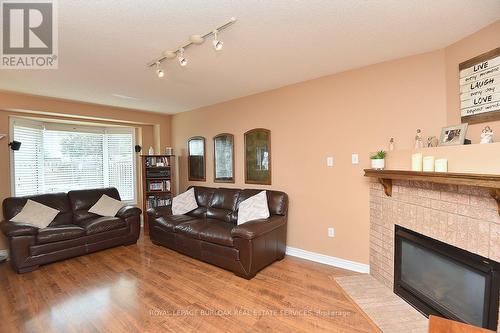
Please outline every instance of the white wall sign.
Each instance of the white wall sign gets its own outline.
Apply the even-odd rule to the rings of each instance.
[[[462,63],[459,65],[460,103],[460,107],[462,122],[479,122],[500,119],[500,48],[491,51]],[[488,116],[487,120],[484,116]]]

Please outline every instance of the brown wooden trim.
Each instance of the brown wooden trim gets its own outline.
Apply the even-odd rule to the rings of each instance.
[[[234,135],[229,133],[222,133],[213,137],[213,175],[214,183],[235,183],[235,154]],[[215,142],[216,138],[223,137],[228,135],[231,139],[232,151],[232,170],[233,174],[232,175],[232,179],[228,180],[222,180],[217,178],[216,175],[216,160],[215,156],[216,152]]]
[[[385,194],[388,196],[392,196],[392,179],[382,178],[378,178],[378,181],[383,185]]]
[[[255,128],[244,133],[244,164],[245,182],[246,184],[250,184],[271,185],[272,183],[272,169],[271,156],[272,158],[271,149],[271,131],[267,129],[263,128]],[[250,180],[248,180],[247,169],[247,135],[252,133],[254,132],[267,132],[269,140],[268,139],[269,145],[269,180],[266,182]]]
[[[189,181],[206,181],[206,139],[202,136],[195,136],[190,138],[189,138],[187,142],[188,150],[188,178]],[[203,178],[191,178],[191,174],[190,169],[191,171],[190,158],[190,151],[189,142],[192,140],[201,140],[199,139],[203,140]]]
[[[461,117],[461,122],[463,123],[474,124],[488,122],[496,121],[500,120],[500,109],[499,111],[487,112],[469,116]]]
[[[500,55],[500,47],[494,49],[479,55],[475,57],[465,61],[459,64],[459,70],[462,70],[471,66],[477,63],[479,63],[495,57],[499,55]]]
[[[491,196],[497,201],[498,211],[500,216],[500,189],[496,188],[497,189],[491,189],[490,192]]]
[[[396,170],[386,170],[364,169],[365,177],[376,177],[384,187],[385,194],[388,196],[392,196],[392,180],[396,179],[400,180],[423,181],[436,183],[462,185],[475,186],[489,188],[491,196],[497,201],[499,216],[500,214],[500,175],[488,174],[458,173],[416,172],[418,171]]]

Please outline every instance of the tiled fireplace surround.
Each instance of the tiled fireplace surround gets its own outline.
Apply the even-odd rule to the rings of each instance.
[[[396,224],[438,240],[500,262],[500,218],[496,201],[489,194],[488,189],[479,187],[451,185],[417,181],[393,181],[392,197],[385,196],[382,185],[372,178],[370,185],[370,274],[392,290],[393,286],[394,258],[394,228]]]

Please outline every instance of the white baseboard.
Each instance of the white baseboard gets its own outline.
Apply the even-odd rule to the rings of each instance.
[[[369,265],[347,260],[331,256],[329,256],[318,253],[308,251],[297,248],[286,246],[286,254],[292,256],[298,257],[304,259],[320,263],[345,269],[362,273],[369,273],[370,269]]]

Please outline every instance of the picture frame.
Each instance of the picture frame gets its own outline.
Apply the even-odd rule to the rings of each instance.
[[[235,183],[235,177],[234,172],[235,172],[234,149],[234,135],[226,133],[216,135],[213,139],[214,151],[213,159],[214,157],[214,183]]]
[[[245,174],[245,183],[250,184],[271,185],[272,181],[271,146],[271,131],[263,128],[257,128],[249,131],[245,132],[244,136]]]
[[[462,124],[444,127],[442,128],[439,140],[439,146],[443,146],[462,145],[464,144],[468,126],[467,122]]]

